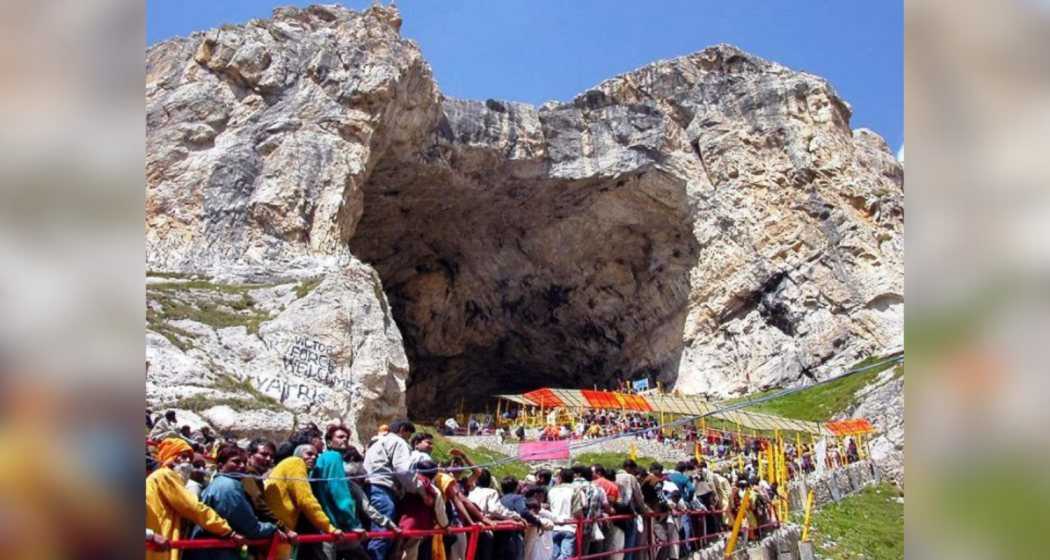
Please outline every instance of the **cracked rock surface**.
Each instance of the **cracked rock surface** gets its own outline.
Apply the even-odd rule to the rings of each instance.
[[[374,7],[364,12],[317,6],[276,9],[272,19],[204,32],[154,45],[147,52],[146,241],[150,270],[204,275],[210,282],[316,280],[329,296],[299,306],[314,294],[281,301],[247,326],[173,325],[217,342],[183,350],[169,340],[179,333],[154,321],[147,345],[164,352],[150,372],[229,372],[233,380],[279,400],[280,389],[254,383],[253,374],[319,389],[283,404],[294,416],[362,418],[362,428],[406,411],[415,418],[437,417],[460,403],[481,404],[491,393],[523,391],[542,386],[590,387],[648,374],[685,393],[725,396],[826,377],[874,353],[901,346],[903,306],[903,170],[879,136],[849,126],[850,108],[826,81],[722,45],[652,64],[596,85],[570,101],[543,105],[451,99],[441,94],[417,45],[400,37],[397,8]],[[300,335],[344,341],[318,343],[361,393],[330,387],[266,355],[268,337]],[[360,347],[373,349],[367,376],[345,354]],[[334,317],[363,312],[367,328],[341,326]],[[154,384],[147,397],[158,402],[163,391]]]

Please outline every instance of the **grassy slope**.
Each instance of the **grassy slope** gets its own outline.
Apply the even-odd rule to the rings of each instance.
[[[883,484],[824,507],[814,513],[811,530],[818,558],[845,559],[862,558],[876,560],[904,558],[903,529],[904,506],[894,499],[900,495],[893,485]],[[849,409],[856,404],[856,393],[877,378],[879,374],[889,368],[889,363],[834,382],[802,391],[748,408],[748,410],[811,421],[824,421]],[[880,362],[881,358],[873,357],[856,364],[853,369]],[[903,366],[898,366],[895,373],[899,376],[903,374]],[[755,398],[763,394],[754,394],[744,398]]]
[[[764,412],[786,417],[815,421],[825,421],[855,405],[856,393],[872,381],[892,364],[885,364],[835,382],[801,391],[778,399],[749,407],[745,410]],[[587,452],[574,457],[574,462],[589,464],[599,463],[608,467],[620,465],[626,456],[621,453],[603,453]],[[475,463],[486,463],[502,459],[507,456],[484,447],[467,453]],[[498,476],[511,474],[521,477],[531,470],[527,464],[515,462],[496,467],[492,472]],[[435,433],[435,447],[434,458],[445,461],[453,444],[447,439]],[[706,422],[710,428],[735,429],[733,424],[709,417]],[[881,357],[871,357],[855,365],[854,369],[882,361]],[[646,467],[656,460],[649,457],[639,457],[638,463]],[[769,392],[757,393],[730,402],[759,397]],[[902,368],[898,366],[897,373],[901,374]]]
[[[468,457],[475,464],[489,463],[507,458],[507,456],[499,452],[482,447],[478,448],[468,448],[464,446],[458,446]],[[515,461],[493,467],[489,469],[495,477],[499,478],[508,475],[512,475],[520,479],[529,473],[530,469],[527,464]],[[434,435],[434,444],[432,455],[436,461],[442,462],[450,459],[449,451],[457,446],[450,440],[432,431],[426,430]]]
[[[620,453],[605,453],[589,452],[573,456],[573,462],[588,465],[597,463],[614,470],[619,469],[626,458],[626,454]],[[508,475],[514,476],[520,479],[534,470],[533,466],[519,461],[514,461],[488,469],[498,478]],[[506,459],[506,455],[484,447],[470,448],[459,446],[475,464],[484,464]],[[456,446],[452,441],[430,430],[426,430],[434,435],[434,445],[432,456],[439,462],[450,459],[449,451]],[[651,463],[659,461],[650,457],[638,456],[637,463],[647,469]],[[665,468],[671,467],[665,464]]]
[[[870,383],[883,371],[893,364],[884,364],[879,366],[843,379],[749,407],[745,410],[773,414],[790,418],[814,421],[825,421],[846,410],[856,404],[856,393]],[[871,357],[855,365],[854,369],[882,361],[881,358]],[[757,398],[770,392],[751,394],[746,399]]]
[[[834,559],[854,559],[887,560],[904,558],[903,528],[904,524],[904,505],[895,499],[901,494],[891,485],[884,484],[867,488],[861,492],[815,511],[811,520],[810,534],[818,557]]]
[[[582,453],[573,457],[573,463],[577,463],[587,465],[600,464],[608,469],[616,470],[620,469],[627,455],[623,453],[599,452]],[[675,466],[657,460],[653,458],[644,456],[639,456],[636,460],[637,464],[642,467],[648,469],[651,464],[655,462],[659,462],[664,465],[664,469],[669,469]]]

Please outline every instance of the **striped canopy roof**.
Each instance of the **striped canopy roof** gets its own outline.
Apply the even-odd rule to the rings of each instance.
[[[642,412],[651,412],[698,416],[711,413],[717,407],[697,396],[681,396],[657,394],[641,395],[597,390],[541,388],[521,395],[497,395],[497,397],[526,406],[606,409],[615,409]],[[784,418],[774,415],[736,410],[738,411],[713,413],[711,417],[734,423],[749,429],[767,431],[781,430],[803,432],[818,435],[841,435],[847,427],[841,423],[832,428],[833,423],[822,423]],[[856,430],[861,424],[850,424],[849,428]],[[857,419],[864,422],[870,431],[870,424],[866,420]]]

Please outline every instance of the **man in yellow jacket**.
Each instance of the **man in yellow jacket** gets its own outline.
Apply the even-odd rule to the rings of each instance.
[[[243,541],[243,537],[234,533],[226,521],[212,509],[198,501],[186,488],[183,479],[172,467],[178,464],[191,461],[193,457],[193,450],[187,442],[178,438],[169,438],[162,441],[157,450],[157,459],[160,466],[146,478],[146,528],[170,541],[179,539],[183,519],[187,520],[218,536],[229,537],[237,541]],[[179,560],[181,551],[176,549],[164,551],[146,549],[146,560]]]
[[[308,477],[316,463],[317,449],[311,444],[303,444],[296,448],[292,457],[285,458],[271,471],[266,480],[264,493],[267,504],[274,515],[283,527],[296,528],[301,513],[321,532],[336,535],[340,540],[344,533],[331,523],[313,493]],[[279,545],[277,557],[284,560],[289,557],[291,547],[286,542]]]

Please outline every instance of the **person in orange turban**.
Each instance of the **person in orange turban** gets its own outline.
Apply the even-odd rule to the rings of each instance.
[[[232,530],[227,522],[212,509],[199,501],[185,488],[185,482],[173,467],[192,460],[194,451],[187,442],[178,438],[167,438],[157,446],[156,457],[160,466],[146,478],[146,528],[170,541],[180,539],[180,528],[183,519],[189,520],[211,533],[243,542],[243,538]],[[181,551],[177,549],[163,551],[146,549],[146,560],[179,560]]]
[[[156,452],[156,457],[160,466],[167,466],[181,455],[187,453],[192,459],[193,450],[191,446],[184,440],[180,438],[166,438],[158,446]]]

